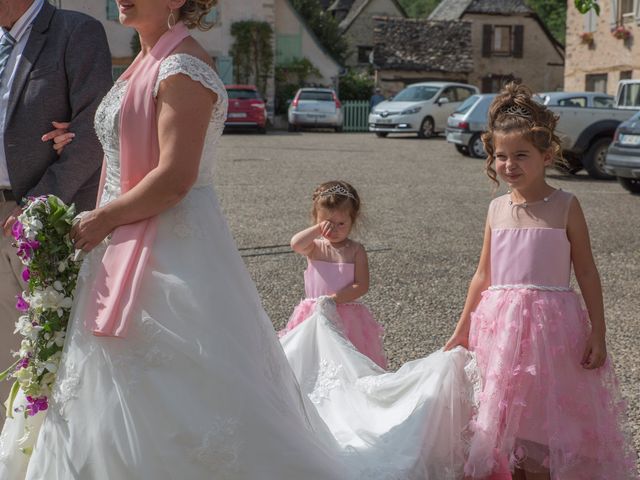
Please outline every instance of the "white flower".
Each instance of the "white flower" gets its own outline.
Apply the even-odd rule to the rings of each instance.
[[[73,303],[72,298],[64,296],[64,293],[58,291],[54,288],[49,286],[44,289],[34,289],[34,292],[26,299],[32,308],[36,309],[57,311],[60,316],[61,309],[70,309]]]
[[[61,261],[58,265],[58,270],[61,274],[62,273],[68,268],[67,260],[63,260],[65,261]]]
[[[57,290],[61,292],[64,291],[64,287],[60,281],[58,280],[56,280],[53,285],[53,287]]]

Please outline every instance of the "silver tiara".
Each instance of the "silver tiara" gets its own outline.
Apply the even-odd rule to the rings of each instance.
[[[355,196],[340,184],[337,184],[320,192],[319,195],[321,197],[327,197],[333,195],[344,196],[355,200]]]
[[[517,116],[522,117],[527,119],[531,119],[533,115],[530,109],[514,104],[501,108],[500,112],[501,114]]]

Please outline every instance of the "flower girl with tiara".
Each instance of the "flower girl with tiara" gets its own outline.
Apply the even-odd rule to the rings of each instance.
[[[369,289],[369,272],[367,255],[363,245],[348,238],[360,214],[361,200],[355,188],[345,181],[331,181],[318,185],[313,194],[312,218],[314,225],[294,235],[290,242],[294,251],[306,257],[308,265],[304,275],[306,297],[295,309],[287,325],[280,335],[289,332],[305,320],[312,313],[318,297],[327,296],[336,303],[341,328],[346,336],[356,348],[380,366],[386,368],[387,362],[382,345],[383,327],[376,322],[368,308],[358,300]]]

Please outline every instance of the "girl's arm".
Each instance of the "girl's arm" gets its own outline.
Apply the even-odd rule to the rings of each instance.
[[[160,154],[158,166],[152,170],[133,188],[112,202],[89,212],[76,225],[71,234],[77,248],[90,251],[118,226],[133,223],[159,214],[176,205],[189,191],[196,181],[205,138],[214,104],[217,98],[215,94],[197,82],[184,75],[174,75],[161,82],[157,100],[157,117]]]
[[[587,308],[592,328],[582,359],[582,365],[588,369],[595,369],[603,365],[606,359],[606,330],[604,314],[603,298],[600,277],[592,253],[588,229],[584,215],[578,200],[574,197],[569,208],[567,227],[567,234],[571,247],[571,258],[575,275]]]
[[[315,239],[320,236],[326,236],[332,228],[332,224],[328,221],[324,221],[295,234],[290,241],[291,248],[297,253],[309,257],[315,248]]]
[[[365,294],[366,294],[369,288],[369,275],[368,260],[366,252],[363,246],[360,245],[355,256],[355,264],[354,283],[337,292],[331,296],[337,304],[350,302],[356,300]]]
[[[463,311],[452,336],[446,344],[444,348],[445,351],[450,350],[458,346],[462,346],[468,349],[468,341],[471,319],[471,314],[476,308],[480,300],[482,292],[486,290],[489,286],[491,277],[490,264],[491,231],[488,219],[485,228],[483,245],[478,266],[476,271],[470,283]]]

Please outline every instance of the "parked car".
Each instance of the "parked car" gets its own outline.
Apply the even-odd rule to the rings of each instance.
[[[459,153],[471,155],[470,156],[476,158],[482,158],[486,156],[480,135],[486,130],[487,122],[487,118],[489,106],[497,94],[477,94],[471,96],[461,104],[447,120],[446,136],[447,142],[454,144]]]
[[[620,124],[615,133],[614,138],[606,154],[605,167],[606,172],[616,177],[622,186],[627,190],[633,193],[640,194],[640,111],[628,120]]]
[[[616,98],[616,104],[617,108],[623,109],[640,110],[640,79],[636,79],[634,80],[621,80],[619,83]]]
[[[226,89],[228,97],[228,111],[227,118],[225,122],[225,128],[232,128],[255,129],[262,134],[266,133],[267,111],[265,102],[255,86],[251,85],[227,85]]]
[[[544,105],[551,106],[583,107],[584,108],[615,108],[615,101],[614,96],[596,92],[543,92],[536,95]]]
[[[421,138],[428,138],[445,131],[448,117],[466,100],[472,95],[479,93],[477,87],[467,84],[443,82],[425,82],[410,85],[401,91],[391,99],[380,103],[375,106],[369,116],[369,130],[380,137],[385,137],[390,133],[416,133]]]
[[[301,88],[296,94],[288,109],[288,127],[289,131],[297,131],[301,128],[319,127],[324,128],[333,128],[337,132],[343,131],[343,115],[341,103],[337,96],[335,90],[326,88]]]

